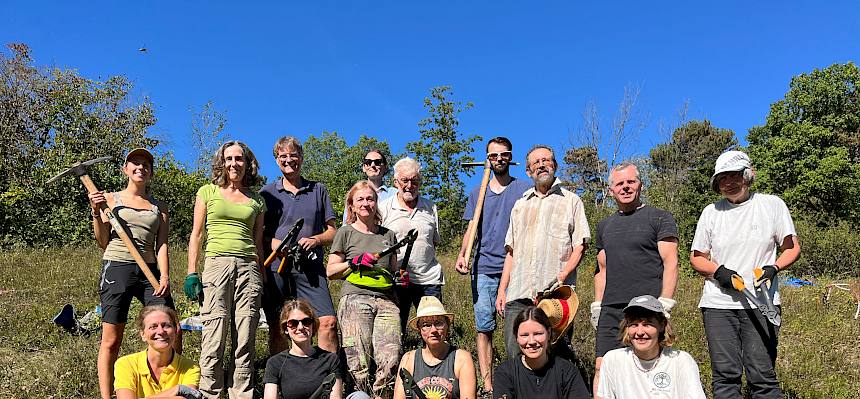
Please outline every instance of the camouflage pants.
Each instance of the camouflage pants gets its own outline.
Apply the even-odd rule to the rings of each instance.
[[[348,369],[356,385],[356,389],[370,394],[375,398],[382,397],[385,389],[394,379],[400,357],[401,345],[399,308],[392,300],[363,294],[350,294],[341,298],[338,305],[338,320],[341,328],[342,344],[346,356]],[[375,378],[371,381],[371,372],[375,368]]]

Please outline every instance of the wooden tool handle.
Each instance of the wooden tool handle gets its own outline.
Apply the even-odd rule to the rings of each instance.
[[[466,268],[467,270],[471,268],[472,256],[472,251],[477,234],[477,230],[480,225],[483,205],[492,169],[488,160],[484,162],[484,171],[473,216],[469,223],[467,230],[467,243],[465,253]]]
[[[147,264],[140,254],[137,248],[113,212],[112,208],[108,207],[105,202],[100,205],[100,210],[104,212],[113,228],[124,244],[147,279],[151,284],[156,292],[160,290],[160,284],[155,278],[152,272]],[[84,174],[79,177],[89,193],[93,193],[99,191],[88,175]]]

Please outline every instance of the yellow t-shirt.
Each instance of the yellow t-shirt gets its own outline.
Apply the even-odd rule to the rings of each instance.
[[[162,372],[158,382],[151,374],[147,362],[147,350],[121,357],[116,361],[114,373],[115,377],[114,386],[114,391],[121,389],[128,389],[135,392],[136,397],[143,398],[156,394],[180,384],[198,386],[200,377],[200,369],[196,363],[174,352],[173,361]]]

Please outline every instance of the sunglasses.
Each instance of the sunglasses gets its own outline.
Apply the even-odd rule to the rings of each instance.
[[[491,160],[495,160],[499,158],[510,159],[512,158],[512,152],[510,151],[503,151],[501,152],[491,152],[487,154],[487,159]]]
[[[362,163],[366,166],[376,165],[374,166],[381,166],[385,165],[385,161],[384,160],[380,158],[381,159],[364,159]]]
[[[307,317],[301,320],[291,319],[288,320],[283,324],[290,329],[296,329],[300,323],[305,327],[309,327],[313,326],[314,322],[314,319],[310,317]]]

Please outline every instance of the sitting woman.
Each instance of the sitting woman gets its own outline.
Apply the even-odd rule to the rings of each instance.
[[[473,361],[470,353],[464,350],[458,349],[447,342],[448,336],[453,323],[454,313],[447,313],[439,300],[433,296],[423,296],[420,301],[415,317],[407,323],[410,328],[419,332],[425,344],[424,348],[411,351],[404,355],[400,363],[400,371],[395,384],[394,399],[416,398],[416,395],[408,395],[414,390],[420,390],[428,398],[451,399],[476,399],[476,375]],[[403,370],[407,370],[410,381],[402,380]]]
[[[200,370],[196,362],[183,357],[173,349],[173,344],[177,337],[179,326],[175,311],[163,305],[151,305],[143,308],[138,317],[138,325],[141,337],[147,344],[147,350],[121,357],[115,364],[115,375],[114,388],[117,399],[157,398],[171,398],[200,399],[203,395],[197,390],[200,376]]]
[[[623,310],[624,318],[620,326],[620,338],[626,347],[610,351],[604,356],[601,369],[601,376],[597,389],[597,398],[611,399],[656,397],[705,399],[696,361],[686,352],[670,348],[675,338],[669,321],[665,316],[661,302],[649,294],[633,298]]]
[[[323,398],[342,399],[343,373],[338,356],[312,345],[312,341],[318,330],[319,320],[310,304],[303,299],[287,301],[282,308],[279,325],[292,342],[292,347],[268,359],[264,379],[264,399],[282,399],[293,398],[298,399]],[[349,395],[348,399],[357,399],[368,398],[365,393]]]
[[[543,310],[534,306],[528,306],[516,316],[513,323],[513,330],[516,334],[521,356],[510,359],[501,364],[495,371],[493,379],[493,398],[523,399],[528,398],[591,398],[590,394],[578,370],[572,363],[549,352],[549,347],[552,340],[551,323]]]
[[[346,358],[347,366],[357,389],[365,392],[376,398],[381,397],[388,386],[393,381],[401,350],[400,315],[396,302],[394,290],[394,274],[399,271],[396,261],[396,253],[380,258],[378,254],[396,243],[395,233],[381,226],[377,203],[377,193],[372,183],[366,180],[355,183],[346,196],[347,224],[338,229],[332,245],[327,267],[327,277],[346,280],[341,287],[337,313],[337,318],[341,328],[342,345]]]

